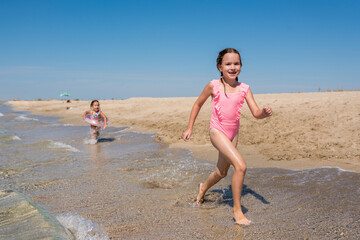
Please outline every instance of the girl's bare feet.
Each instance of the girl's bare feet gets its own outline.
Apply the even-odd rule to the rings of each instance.
[[[242,212],[238,213],[234,213],[233,217],[236,224],[241,225],[247,226],[251,224],[252,222],[252,221],[247,219]]]
[[[203,183],[200,183],[199,186],[199,192],[197,196],[196,203],[196,205],[198,205],[203,202],[204,192],[202,189]]]

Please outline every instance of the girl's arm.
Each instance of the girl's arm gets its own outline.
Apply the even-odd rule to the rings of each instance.
[[[107,118],[105,114],[101,111],[100,114],[103,118],[104,120],[104,125],[103,129],[105,129],[107,126]]]
[[[258,119],[262,119],[268,117],[272,115],[272,111],[270,107],[267,107],[267,106],[262,109],[260,109],[256,103],[250,88],[249,89],[246,98],[247,103],[251,112],[254,117]]]
[[[195,122],[197,116],[201,108],[213,91],[213,85],[210,81],[205,87],[203,91],[197,99],[192,108],[191,112],[187,129],[183,132],[182,137],[184,141],[188,141],[190,138],[192,132],[193,126]]]
[[[92,113],[90,112],[92,111],[89,110],[85,111],[82,117],[84,119],[86,115]]]

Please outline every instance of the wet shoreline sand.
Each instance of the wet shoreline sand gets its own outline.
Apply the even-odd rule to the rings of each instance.
[[[259,94],[254,96],[260,107],[267,105],[272,107],[274,114],[271,118],[260,120],[253,119],[247,106],[244,106],[240,121],[239,140],[238,148],[247,163],[248,167],[260,168],[267,167],[275,167],[289,169],[301,169],[325,167],[337,167],[350,171],[360,172],[360,124],[360,91],[342,91],[338,92],[300,93],[270,94]],[[196,158],[202,159],[213,162],[217,161],[217,152],[210,143],[208,131],[211,109],[210,99],[205,103],[197,118],[191,140],[186,143],[181,139],[182,132],[186,129],[191,108],[196,99],[194,96],[185,98],[134,98],[123,100],[100,100],[102,110],[110,119],[110,126],[127,126],[136,131],[156,134],[157,141],[164,142],[175,148],[185,148],[191,150]],[[73,101],[69,103],[59,100],[51,100],[35,101],[28,100],[26,101],[9,101],[12,108],[22,111],[29,111],[34,114],[59,117],[61,122],[79,125],[87,125],[81,118],[83,112],[89,108],[90,101]]]
[[[199,116],[191,142],[185,143],[179,138],[187,123],[189,113],[195,98],[139,98],[117,101],[100,101],[103,110],[110,119],[111,126],[131,126],[128,132],[123,128],[110,127],[99,135],[106,140],[94,145],[84,144],[89,128],[81,117],[91,101],[74,101],[67,103],[58,100],[40,101],[11,101],[13,109],[31,111],[35,116],[22,112],[14,112],[4,109],[1,120],[4,127],[2,147],[8,151],[1,183],[4,189],[13,188],[42,206],[55,216],[78,217],[88,219],[101,226],[111,239],[282,239],[310,238],[315,239],[356,239],[359,235],[359,190],[360,176],[358,172],[343,171],[338,168],[320,168],[324,166],[340,167],[347,170],[358,171],[358,148],[359,92],[337,92],[312,94],[272,94],[255,96],[260,106],[267,104],[271,105],[275,113],[273,117],[263,120],[254,120],[245,106],[241,122],[239,149],[249,166],[245,180],[242,195],[242,206],[244,214],[256,224],[243,228],[235,225],[232,220],[231,168],[228,176],[207,192],[204,204],[197,208],[193,205],[198,183],[204,180],[214,168],[217,154],[208,139],[208,127],[210,115],[210,102],[206,103]],[[19,171],[7,176],[7,172],[15,162]],[[64,124],[58,124],[58,120],[38,115],[57,116]],[[312,168],[304,170],[287,170],[284,168],[295,169]],[[188,151],[184,147],[191,149],[195,157]],[[132,131],[156,133],[145,134]],[[84,126],[70,126],[69,123]]]

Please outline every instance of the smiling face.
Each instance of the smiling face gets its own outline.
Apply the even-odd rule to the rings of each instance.
[[[239,74],[241,69],[241,63],[239,54],[235,53],[226,53],[223,58],[222,61],[222,63],[218,65],[218,68],[221,73],[226,80],[230,80],[235,81]]]
[[[100,108],[100,105],[98,101],[94,101],[96,102],[93,102],[92,106],[91,106],[93,111],[98,112]]]

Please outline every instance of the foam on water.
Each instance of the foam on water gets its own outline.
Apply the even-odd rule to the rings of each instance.
[[[0,112],[0,117],[4,116],[4,114]]]
[[[84,142],[84,144],[91,144],[89,145],[95,144],[99,141],[95,139],[85,139]]]
[[[15,119],[15,120],[20,121],[40,121],[38,119],[34,118],[27,117],[27,115],[20,115],[19,117],[18,115]]]
[[[10,134],[8,135],[0,135],[0,140],[11,141],[21,141],[21,138],[14,134]]]
[[[67,124],[57,123],[53,123],[55,124],[51,124],[55,127],[68,126],[76,126],[73,124]]]
[[[67,144],[60,142],[50,141],[50,147],[53,148],[60,148],[68,150],[66,151],[76,152],[80,152],[79,150],[74,147],[71,146]]]
[[[120,133],[124,132],[124,131],[129,129],[130,128],[125,128],[118,131],[113,132],[115,133]]]
[[[145,176],[141,179],[146,186],[154,188],[163,188],[168,189],[184,184],[188,183],[188,181],[192,181],[194,174],[198,169],[198,167],[190,156],[181,158],[179,159],[175,158],[176,153],[170,154],[165,152],[163,159],[155,158],[156,159],[145,158],[145,161],[141,164],[139,164],[146,172]],[[160,161],[162,164],[158,165]]]
[[[15,135],[12,135],[11,138],[12,140],[21,141],[21,138]]]
[[[103,231],[101,226],[92,222],[92,221],[88,220],[77,214],[71,213],[67,213],[69,214],[60,215],[56,216],[57,220],[66,228],[72,232],[72,233],[76,238],[76,240],[108,240],[109,238],[106,233],[107,232]]]

